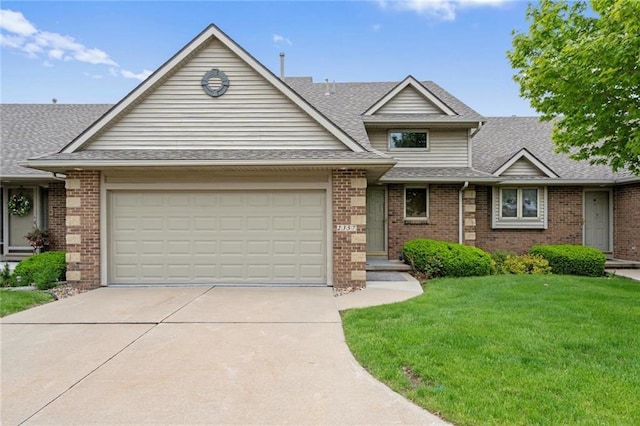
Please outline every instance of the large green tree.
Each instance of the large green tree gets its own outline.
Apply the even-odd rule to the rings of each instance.
[[[520,93],[540,113],[543,120],[554,120],[553,139],[559,152],[568,153],[575,159],[587,159],[594,164],[609,164],[614,171],[625,167],[640,176],[640,0],[592,0],[588,6],[584,1],[542,0],[527,8],[527,19],[530,25],[527,33],[514,32],[513,49],[506,54],[517,73],[514,78],[520,86]]]

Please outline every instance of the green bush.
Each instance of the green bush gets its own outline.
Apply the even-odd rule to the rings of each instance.
[[[539,255],[528,254],[517,256],[508,256],[503,263],[503,269],[504,273],[515,274],[519,275],[526,274],[551,274],[551,268],[548,261]]]
[[[40,289],[55,287],[55,281],[65,280],[66,267],[65,252],[61,251],[56,251],[52,252],[46,252],[32,256],[19,262],[14,271],[14,275],[21,277],[20,281],[21,285],[28,285],[35,283]]]
[[[515,254],[507,251],[499,250],[491,253],[491,257],[494,262],[495,273],[500,274],[510,273],[504,270],[504,264],[506,260],[509,256],[515,256]]]
[[[548,261],[554,274],[593,276],[603,276],[604,272],[606,259],[604,254],[598,250],[593,248],[577,245],[539,245],[531,248],[529,253],[541,256]]]
[[[13,287],[17,286],[17,282],[9,267],[9,264],[5,262],[3,267],[0,271],[0,286],[5,287]]]
[[[443,277],[456,277],[489,275],[491,271],[491,258],[489,254],[478,248],[470,246],[427,239],[415,239],[404,244],[403,251],[405,262],[412,266],[417,273],[424,274],[430,278]]]

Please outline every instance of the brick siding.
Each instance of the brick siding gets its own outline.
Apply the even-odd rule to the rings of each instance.
[[[583,244],[582,222],[583,214],[582,208],[583,187],[548,187],[548,203],[547,207],[548,223],[548,229],[544,230],[508,229],[491,229],[491,206],[492,194],[491,187],[479,186],[476,189],[476,246],[490,252],[498,250],[504,250],[520,254],[529,250],[531,246],[539,244]]]
[[[50,183],[47,194],[48,200],[47,199],[48,208],[47,227],[50,238],[50,243],[49,250],[56,251],[62,251],[66,250],[66,227],[65,223],[66,217],[66,194],[64,182],[59,181]]]
[[[333,287],[343,289],[353,289],[364,288],[366,284],[366,188],[367,184],[365,171],[359,170],[333,170],[332,175],[333,231]],[[336,225],[355,225],[355,231],[338,231]]]
[[[640,261],[640,184],[630,184],[616,187],[614,193],[614,257],[619,259]]]
[[[404,220],[404,185],[400,184],[388,185],[388,253],[389,259],[395,260],[399,259],[404,243],[414,238],[426,238],[454,242],[458,242],[459,235],[458,220],[459,216],[458,203],[459,190],[462,185],[429,185],[428,193],[429,215],[427,223],[417,223]]]
[[[67,275],[67,281],[76,287],[88,289],[100,287],[100,222],[99,218],[100,212],[100,171],[71,171],[67,173],[66,186],[66,215]]]

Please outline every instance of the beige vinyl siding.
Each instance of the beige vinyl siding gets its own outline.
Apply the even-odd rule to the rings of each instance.
[[[220,42],[215,39],[193,56],[183,67],[179,69],[111,127],[104,132],[85,149],[201,149],[205,148],[230,149],[319,149],[347,149],[344,145]],[[215,98],[206,95],[201,86],[201,77],[212,68],[219,68],[229,77],[229,87],[225,95]]]
[[[535,165],[525,158],[521,158],[514,163],[506,170],[500,176],[546,176],[542,171],[538,169]]]
[[[412,87],[406,87],[390,100],[373,115],[384,114],[444,114],[442,110],[441,110]]]
[[[418,167],[468,167],[468,134],[467,130],[444,130],[434,129],[428,130],[428,150],[423,151],[412,149],[405,152],[401,149],[396,149],[389,152],[388,145],[388,130],[380,129],[370,129],[368,132],[372,144],[374,148],[387,153],[400,162],[397,166]]]

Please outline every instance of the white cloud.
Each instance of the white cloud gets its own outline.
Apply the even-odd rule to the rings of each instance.
[[[4,30],[11,33],[23,36],[29,36],[37,32],[37,30],[34,25],[29,22],[21,13],[6,9],[0,9],[0,29]]]
[[[289,39],[283,36],[278,34],[274,34],[273,37],[273,42],[278,43],[285,43],[289,45],[293,45],[292,41]]]
[[[24,45],[25,41],[24,37],[4,34],[0,33],[0,46],[17,49],[22,47]]]
[[[380,24],[374,24],[371,26],[372,30],[377,32],[378,31],[382,28],[382,25]]]
[[[119,64],[111,58],[109,54],[102,50],[97,48],[88,47],[78,41],[74,37],[54,32],[40,30],[26,18],[22,13],[6,9],[0,9],[0,46],[22,53],[31,58],[41,58],[45,61],[41,64],[46,67],[54,66],[49,60],[75,61],[93,65],[109,65],[109,73],[114,76],[121,76],[142,80],[152,73],[146,70],[137,74],[125,70],[121,70]],[[102,78],[102,74],[93,74],[92,78]]]
[[[140,81],[144,80],[152,74],[152,71],[146,70],[146,69],[139,73],[135,73],[131,71],[125,70],[121,70],[121,75],[126,78],[136,79]]]
[[[447,21],[451,21],[455,20],[458,10],[473,7],[498,6],[507,2],[509,0],[378,0],[378,5],[383,9],[391,8],[392,10],[412,12],[435,19]]]

